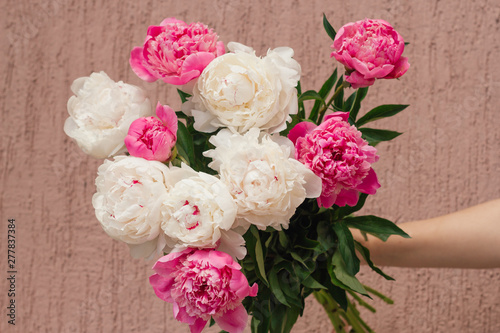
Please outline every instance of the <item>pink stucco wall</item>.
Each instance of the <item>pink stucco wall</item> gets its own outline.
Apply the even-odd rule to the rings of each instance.
[[[371,89],[364,111],[379,103],[408,103],[412,106],[393,119],[381,121],[380,126],[406,133],[394,142],[379,144],[380,161],[375,166],[383,186],[367,205],[365,212],[377,214],[399,222],[444,214],[495,198],[500,197],[500,109],[500,30],[500,4],[495,0],[447,1],[404,1],[400,0],[352,1],[277,1],[156,1],[1,0],[0,5],[0,77],[1,133],[0,312],[0,332],[188,332],[187,328],[173,320],[170,306],[157,299],[148,284],[151,263],[131,259],[125,245],[112,241],[102,230],[94,216],[91,200],[97,168],[101,162],[85,156],[62,132],[70,84],[76,78],[104,69],[113,79],[140,85],[150,92],[153,99],[178,106],[175,88],[159,83],[144,83],[135,76],[128,65],[128,55],[132,47],[142,43],[147,27],[171,15],[187,21],[201,21],[216,29],[223,41],[238,41],[254,47],[259,54],[278,46],[292,46],[303,69],[302,87],[318,89],[331,65],[329,40],[322,27],[321,20],[323,11],[337,29],[345,23],[367,17],[382,18],[392,23],[410,44],[405,52],[410,59],[412,69],[398,82],[379,82]],[[366,314],[367,321],[379,332],[500,332],[500,270],[418,269],[387,268],[398,281],[386,282],[366,270],[361,273],[361,280],[395,298],[395,305],[389,306],[376,302],[378,314]],[[7,324],[7,218],[16,218],[16,278],[16,327]],[[328,319],[312,298],[293,332],[331,332]]]

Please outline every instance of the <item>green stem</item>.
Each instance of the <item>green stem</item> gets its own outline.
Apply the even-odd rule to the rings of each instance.
[[[375,313],[376,311],[376,309],[372,306],[359,297],[356,293],[349,290],[347,292],[362,306],[368,309],[370,312]]]
[[[178,155],[178,156],[182,162],[183,162],[187,165],[189,165],[189,162],[180,155]]]
[[[343,89],[347,87],[349,83],[345,81],[343,81],[343,82],[336,90],[330,99],[319,112],[318,124],[320,124],[324,116],[324,115],[328,108],[338,96],[342,91]]]
[[[355,323],[355,325],[353,324],[352,326],[356,333],[357,332],[364,332],[366,328],[367,333],[375,333],[361,317],[359,312],[356,308],[355,304],[348,301],[348,308],[347,313],[350,317],[350,323]]]
[[[368,286],[364,285],[363,285],[368,292],[373,294],[381,299],[385,302],[389,304],[393,304],[394,302],[392,299],[376,290]]]
[[[340,316],[341,312],[344,312],[338,305],[331,295],[327,291],[322,290],[318,291],[313,291],[314,296],[318,302],[322,305],[330,320],[334,328],[335,332],[340,333],[346,333],[345,329],[344,331],[345,324]]]
[[[354,307],[348,299],[348,307],[346,312],[346,316],[348,320],[348,322],[351,326],[353,331],[356,333],[365,333],[365,329],[364,329],[362,324],[361,326],[359,315],[356,314],[356,310],[352,308]]]

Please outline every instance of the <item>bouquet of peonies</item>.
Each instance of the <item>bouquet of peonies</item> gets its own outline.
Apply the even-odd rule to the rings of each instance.
[[[345,74],[338,75],[336,68],[319,90],[301,91],[300,78],[301,68],[289,47],[273,48],[260,58],[251,47],[232,42],[225,47],[213,30],[200,23],[188,24],[173,18],[167,18],[157,26],[150,26],[143,46],[132,48],[130,59],[131,69],[142,79],[149,82],[160,80],[177,86],[182,103],[182,112],[158,103],[154,113],[146,94],[138,87],[114,81],[102,72],[75,80],[71,88],[74,94],[68,101],[69,115],[63,130],[88,154],[106,160],[99,168],[96,183],[97,190],[92,200],[97,218],[108,235],[127,244],[133,257],[157,260],[150,282],[157,296],[173,305],[174,318],[189,325],[192,333],[201,332],[209,322],[228,332],[243,332],[250,312],[252,332],[289,332],[304,308],[304,299],[312,293],[324,307],[337,331],[366,332],[372,331],[359,316],[357,305],[373,308],[357,295],[386,297],[361,284],[355,276],[360,265],[356,250],[372,269],[386,278],[391,279],[370,261],[369,251],[353,238],[349,228],[355,228],[385,240],[390,235],[408,236],[392,222],[375,216],[353,216],[363,205],[369,194],[374,194],[380,186],[372,164],[378,160],[375,144],[396,138],[401,133],[365,127],[371,121],[395,115],[408,105],[381,105],[358,117],[361,104],[374,80],[398,78],[409,69],[408,59],[402,56],[405,44],[401,36],[385,21],[368,19],[344,25],[337,34],[324,16],[323,25],[333,41],[331,56],[344,66]]]

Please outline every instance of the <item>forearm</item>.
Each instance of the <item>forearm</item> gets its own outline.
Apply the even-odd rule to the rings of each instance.
[[[385,243],[369,234],[366,242],[358,230],[353,230],[354,238],[370,249],[371,257],[375,264],[383,266],[416,267],[444,267],[467,268],[485,268],[500,267],[500,199],[498,199],[457,212],[431,219],[398,224],[402,229],[413,238],[407,239],[392,235]]]

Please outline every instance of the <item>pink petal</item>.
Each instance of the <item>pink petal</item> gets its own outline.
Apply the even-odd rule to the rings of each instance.
[[[200,52],[194,53],[189,55],[184,61],[182,67],[182,72],[198,71],[201,75],[201,73],[215,57],[214,53],[206,52]]]
[[[148,82],[155,82],[158,78],[153,75],[146,67],[144,67],[145,60],[143,56],[143,47],[136,47],[131,51],[131,55],[129,61],[131,67],[134,72],[140,78]]]
[[[153,141],[153,144],[151,148],[153,159],[157,161],[164,162],[170,158],[172,149],[175,144],[175,138],[171,134],[167,132],[163,132],[158,134]]]
[[[258,287],[257,283],[254,283],[250,288],[249,295],[250,297],[254,297],[257,296],[258,291]]]
[[[340,62],[350,69],[354,69],[354,60],[348,52],[349,51],[344,51],[341,55],[342,61],[339,60],[339,63]],[[336,57],[335,57],[336,59],[338,58]]]
[[[194,324],[190,325],[190,329],[191,333],[199,333],[203,330],[206,325],[208,321],[201,318],[197,318]]]
[[[186,24],[186,23],[173,17],[169,18],[165,18],[160,24],[160,26],[165,26],[169,24]]]
[[[234,260],[229,254],[219,251],[211,250],[213,251],[209,251],[208,262],[209,260],[210,265],[219,269],[221,269],[227,266],[234,269],[241,269],[241,266],[236,262]]]
[[[205,68],[211,61],[215,59],[215,55],[211,53],[207,52],[200,52],[196,53],[192,53],[186,58],[182,64],[181,76],[166,76],[162,78],[164,82],[180,86],[184,85],[190,81],[197,78]]]
[[[230,281],[229,288],[231,290],[237,295],[239,299],[242,299],[248,296],[249,296],[250,290],[249,286],[248,281],[244,274],[237,270],[233,270],[232,273],[232,277]]]
[[[199,262],[208,263],[213,267],[220,269],[227,267],[238,270],[242,267],[228,254],[220,251],[212,250],[197,250],[189,256],[189,261],[195,261]]]
[[[358,191],[350,189],[349,190],[345,189],[342,189],[338,195],[335,201],[335,204],[341,207],[346,206],[344,205],[355,206],[357,203],[359,198]]]
[[[337,32],[333,43],[333,47],[337,50],[340,50],[342,46],[344,40],[347,36],[345,35],[350,35],[353,28],[355,29],[355,22],[351,22],[341,27]]]
[[[175,112],[172,108],[167,105],[162,105],[158,102],[156,109],[156,114],[163,124],[164,125],[170,130],[170,132],[176,136],[177,131],[178,127],[178,119]]]
[[[358,72],[365,77],[370,70],[369,69],[367,65],[363,62],[356,58],[352,58],[352,64],[351,68],[352,68]]]
[[[388,75],[394,69],[394,65],[389,64],[385,64],[385,65],[378,67],[376,67],[369,71],[365,73],[361,73],[363,74],[365,79],[380,78],[382,78]]]
[[[149,39],[153,38],[164,32],[167,30],[165,27],[161,26],[149,26],[147,32],[148,39]]]
[[[338,111],[336,112],[335,112],[325,116],[323,122],[323,123],[330,119],[330,118],[337,117],[341,117],[344,122],[348,122],[349,114],[349,112]]]
[[[288,135],[288,139],[289,139],[293,142],[294,146],[298,138],[303,137],[314,130],[317,126],[313,123],[311,122],[305,121],[299,123],[293,127],[290,131]]]
[[[190,81],[198,77],[202,73],[198,70],[194,70],[189,72],[184,72],[179,76],[173,76],[175,75],[162,77],[162,80],[167,83],[174,85],[184,85]]]
[[[344,61],[344,57],[342,55],[335,51],[333,51],[330,56],[335,58],[337,61],[345,66],[347,66],[346,62]]]
[[[128,135],[125,139],[124,141],[128,151],[129,152],[131,156],[143,158],[149,160],[154,160],[153,152],[147,148],[147,146],[142,142],[135,137]]]
[[[173,302],[170,291],[175,280],[173,275],[168,277],[164,277],[157,274],[153,274],[155,275],[150,276],[149,281],[155,293],[158,297],[164,301],[169,302]]]
[[[180,252],[172,252],[162,257],[156,262],[152,268],[155,272],[163,276],[169,276],[172,272],[176,270],[176,266],[177,266],[182,256],[187,255],[192,252],[191,248],[186,249]]]
[[[179,307],[178,303],[174,302],[173,305],[173,309],[174,317],[179,321],[183,323],[186,323],[190,325],[194,325],[197,319],[196,317],[193,317],[189,315],[186,311],[185,307]]]
[[[395,41],[399,41],[395,55],[394,54],[394,59],[400,59],[401,56],[404,51],[405,46],[404,44],[404,40],[403,38],[397,31],[393,30],[393,35],[395,35],[394,39]]]
[[[330,194],[332,195],[321,195],[317,200],[319,206],[322,207],[328,208],[332,206],[335,202],[337,196],[334,194]]]
[[[401,57],[395,65],[395,66],[392,72],[387,75],[384,79],[388,79],[397,78],[401,77],[409,69],[410,65],[408,61],[408,58],[404,57]]]
[[[148,122],[148,118],[142,117],[133,121],[129,127],[128,134],[129,135],[137,137],[143,135],[143,134]]]
[[[369,172],[365,178],[364,178],[362,183],[354,189],[364,193],[371,194],[375,194],[377,189],[381,186],[373,169],[374,168],[370,168]]]
[[[235,333],[241,333],[245,328],[247,324],[248,315],[243,305],[239,305],[239,306],[232,310],[226,311],[222,316],[214,318],[216,322],[220,327],[222,329],[228,332]]]
[[[367,87],[373,85],[375,81],[375,79],[365,79],[361,74],[356,71],[354,71],[348,76],[346,76],[346,81],[349,82],[354,89],[365,87]]]
[[[226,53],[225,47],[223,42],[220,41],[216,43],[216,52],[217,56],[220,56]]]

